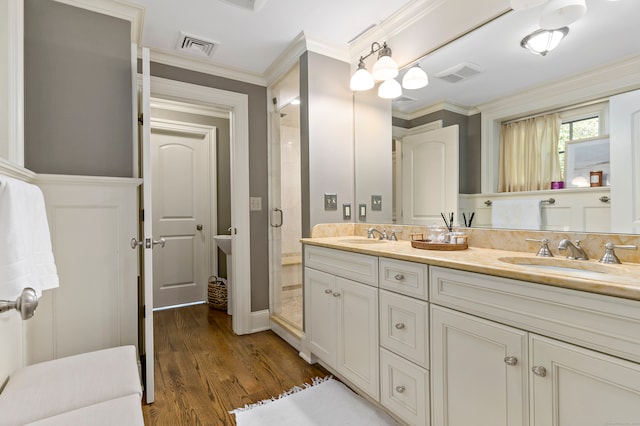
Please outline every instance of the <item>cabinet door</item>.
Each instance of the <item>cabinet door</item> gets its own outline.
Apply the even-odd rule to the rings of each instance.
[[[532,417],[531,422],[533,426],[572,426],[629,425],[640,424],[640,365],[596,352],[532,334],[530,341],[530,356],[532,368]]]
[[[335,367],[336,330],[334,292],[336,277],[330,274],[305,267],[304,286],[304,292],[305,338],[312,353],[331,367]]]
[[[367,393],[377,401],[379,397],[379,350],[378,327],[378,292],[377,288],[336,277],[335,297],[337,313],[336,317],[337,325],[336,370],[355,385]]]
[[[431,316],[432,349],[431,353],[432,409],[434,425],[451,426],[515,426],[528,424],[527,382],[528,370],[527,333],[523,331],[440,307],[432,305]]]

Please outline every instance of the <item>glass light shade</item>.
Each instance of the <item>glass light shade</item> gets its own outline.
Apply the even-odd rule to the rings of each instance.
[[[402,80],[402,87],[406,89],[418,89],[424,87],[429,83],[427,74],[419,65],[415,65],[408,70],[404,76]]]
[[[530,52],[544,56],[558,46],[560,42],[567,34],[569,30],[567,27],[551,30],[546,30],[542,29],[534,32],[525,37],[521,42],[521,46],[529,50]]]
[[[402,89],[399,83],[395,79],[391,78],[381,83],[378,89],[378,96],[385,99],[391,99],[396,98],[402,95]]]
[[[523,10],[535,7],[540,5],[544,3],[549,0],[511,0],[510,5],[513,10]]]
[[[363,67],[358,68],[351,78],[350,83],[350,89],[354,91],[363,91],[368,90],[374,87],[375,83],[373,76],[369,73],[367,69]]]
[[[375,80],[387,80],[395,78],[398,74],[398,67],[394,60],[389,56],[381,56],[374,65],[372,69],[372,75]]]
[[[587,9],[585,0],[551,0],[543,9],[540,19],[540,27],[544,29],[552,29],[567,26],[581,18],[585,14]]]

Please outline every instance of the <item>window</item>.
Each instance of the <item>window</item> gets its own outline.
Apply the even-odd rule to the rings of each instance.
[[[558,144],[558,150],[562,175],[566,176],[565,168],[566,156],[566,145],[568,142],[598,137],[607,134],[607,129],[606,113],[608,104],[603,102],[583,107],[567,110],[560,113],[562,121]]]
[[[597,137],[600,135],[600,116],[595,116],[576,120],[563,122],[561,126],[558,144],[558,151],[560,158],[560,164],[563,176],[565,175],[565,158],[566,144],[571,141]]]

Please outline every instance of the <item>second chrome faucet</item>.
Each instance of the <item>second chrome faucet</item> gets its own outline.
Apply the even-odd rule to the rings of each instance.
[[[580,245],[580,240],[576,240],[575,244],[571,241],[567,239],[563,239],[559,242],[558,249],[562,251],[569,249],[569,253],[566,255],[567,259],[580,260],[587,260],[589,259],[585,251]]]

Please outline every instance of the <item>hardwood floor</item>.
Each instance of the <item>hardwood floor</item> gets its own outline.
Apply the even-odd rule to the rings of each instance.
[[[276,395],[317,376],[323,377],[330,374],[318,365],[310,365],[300,358],[295,350],[271,331],[237,337],[231,330],[231,317],[224,312],[210,309],[207,304],[154,312],[155,344],[155,403],[143,406],[145,425],[235,425],[235,417],[227,411]]]

